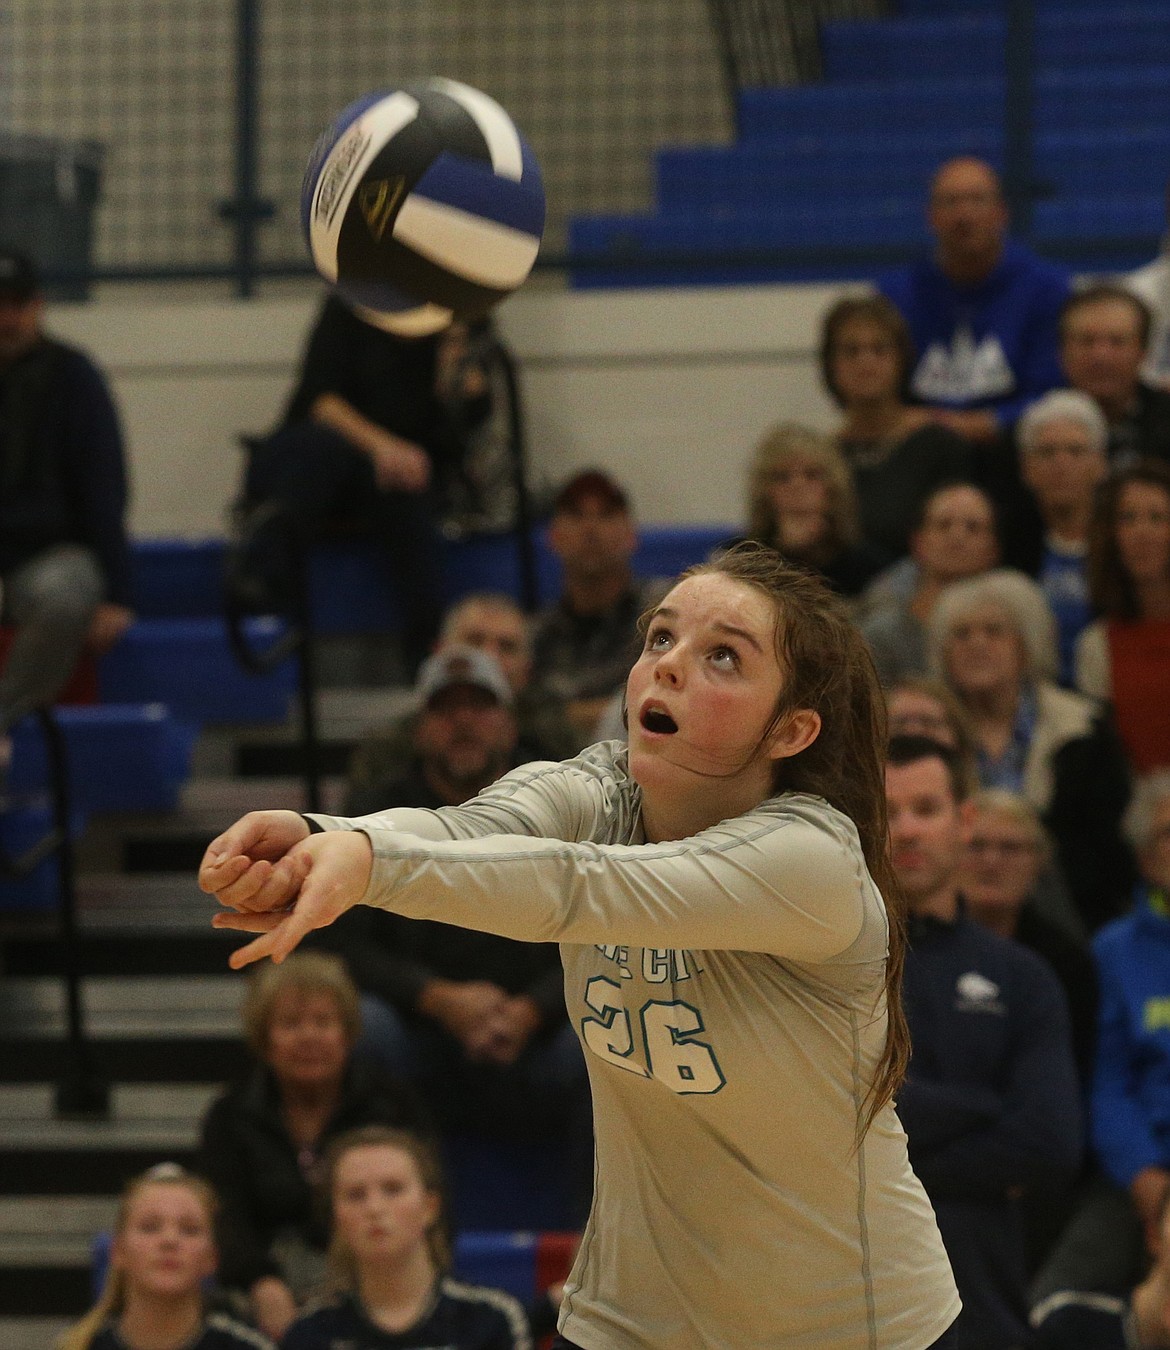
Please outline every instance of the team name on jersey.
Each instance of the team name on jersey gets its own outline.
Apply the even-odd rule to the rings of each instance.
[[[642,948],[641,953],[641,977],[648,983],[654,984],[685,981],[702,972],[703,968],[690,951],[681,949],[666,949]],[[596,948],[606,959],[615,963],[623,980],[633,979],[633,972],[629,947],[621,945],[596,944]]]

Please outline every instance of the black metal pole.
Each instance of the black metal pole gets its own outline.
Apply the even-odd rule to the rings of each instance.
[[[237,294],[242,298],[252,297],[259,273],[257,255],[257,225],[274,214],[274,204],[259,198],[257,170],[259,64],[259,0],[237,0],[235,91],[236,103],[234,198],[220,205],[220,215],[234,225],[234,270]]]
[[[312,617],[312,605],[309,550],[303,539],[298,539],[295,551],[296,623],[301,635],[297,646],[298,686],[302,766],[305,788],[306,810],[314,812],[321,811],[321,761],[317,701],[316,651]]]
[[[530,495],[528,489],[526,427],[521,399],[519,375],[514,356],[503,343],[495,343],[495,349],[501,364],[508,395],[509,438],[516,506],[514,525],[517,547],[521,603],[527,612],[534,614],[540,603]]]
[[[1005,195],[1012,217],[1014,234],[1026,240],[1031,238],[1033,209],[1037,189],[1034,164],[1035,26],[1035,0],[1008,0],[1006,11],[1005,50],[1005,136],[1004,185]]]
[[[107,1116],[109,1112],[109,1085],[94,1071],[89,1043],[86,1036],[80,984],[81,970],[76,909],[76,872],[71,827],[71,799],[67,750],[64,736],[51,709],[43,708],[37,713],[47,748],[57,845],[56,851],[60,905],[60,933],[62,968],[66,998],[67,1028],[66,1063],[56,1086],[55,1107],[58,1116]]]

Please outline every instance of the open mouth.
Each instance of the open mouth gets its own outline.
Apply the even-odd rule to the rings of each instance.
[[[647,707],[643,712],[640,720],[644,729],[655,734],[674,734],[678,729],[677,724],[671,716],[662,709],[655,707]]]

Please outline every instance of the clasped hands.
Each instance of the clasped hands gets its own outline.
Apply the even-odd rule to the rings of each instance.
[[[223,909],[212,918],[213,926],[261,935],[229,956],[229,964],[237,970],[267,956],[280,963],[311,930],[326,926],[362,899],[369,885],[373,860],[372,842],[363,832],[342,830],[313,834],[305,819],[293,811],[259,811],[244,816],[209,845],[197,875],[201,889],[215,897]]]

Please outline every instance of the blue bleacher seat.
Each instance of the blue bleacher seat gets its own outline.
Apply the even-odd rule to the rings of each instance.
[[[269,674],[257,677],[241,669],[231,650],[224,621],[220,618],[168,618],[138,620],[99,664],[99,687],[104,700],[123,702],[154,700],[166,703],[176,717],[195,724],[284,721],[297,678],[294,664],[287,660]],[[278,620],[262,617],[245,621],[251,644],[262,649],[276,641],[284,629]]]
[[[47,837],[54,827],[53,813],[49,801],[42,793],[35,797],[10,805],[0,812],[0,846],[10,858],[15,858]],[[56,858],[51,856],[41,861],[28,876],[16,879],[0,878],[0,913],[41,912],[56,909],[59,897],[59,872]],[[85,816],[75,811],[71,823],[71,834],[78,838],[84,829]]]
[[[66,743],[73,806],[81,813],[172,811],[177,804],[180,790],[189,775],[195,728],[174,718],[168,708],[159,703],[137,703],[58,708],[55,713]],[[14,796],[45,790],[48,770],[45,748],[39,726],[30,718],[14,727],[9,787]]]

